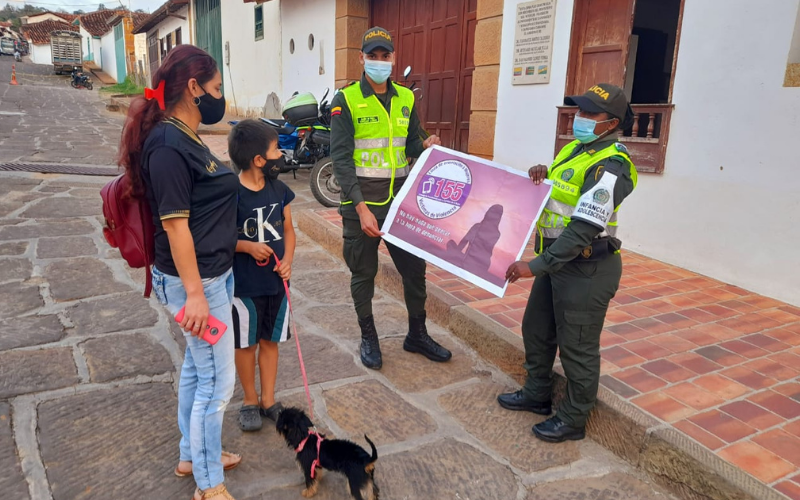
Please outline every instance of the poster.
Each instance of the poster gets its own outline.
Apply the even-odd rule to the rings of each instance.
[[[551,66],[552,62],[553,38],[555,16],[556,0],[537,0],[535,1],[518,4],[517,11],[514,51],[512,84],[516,85],[549,83],[552,70]]]
[[[500,297],[504,295],[507,285],[505,274],[510,264],[520,259],[551,190],[549,181],[535,186],[526,173],[496,163],[437,146],[426,150],[419,158],[391,207],[382,229],[386,241],[423,258],[427,261]]]

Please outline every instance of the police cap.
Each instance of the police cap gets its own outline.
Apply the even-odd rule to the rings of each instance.
[[[373,27],[364,34],[362,42],[362,52],[367,54],[378,48],[381,48],[390,52],[394,52],[394,47],[392,38],[388,30],[380,27]]]
[[[611,116],[621,120],[620,128],[625,129],[631,126],[633,122],[634,114],[622,89],[616,86],[605,83],[600,83],[590,88],[587,92],[582,95],[565,97],[564,101],[565,105],[572,106],[577,106],[582,110],[592,113],[607,113]]]

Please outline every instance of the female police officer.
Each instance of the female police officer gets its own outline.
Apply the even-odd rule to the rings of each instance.
[[[516,262],[509,267],[506,278],[511,282],[527,277],[536,276],[523,319],[522,327],[528,376],[521,391],[498,395],[498,404],[507,409],[547,415],[551,414],[552,370],[557,347],[567,379],[566,395],[554,417],[532,427],[537,438],[550,442],[584,439],[586,418],[595,403],[600,375],[600,335],[609,303],[617,291],[621,276],[620,242],[617,238],[617,213],[622,202],[636,187],[637,173],[625,147],[618,142],[618,132],[633,124],[633,113],[621,88],[606,84],[598,84],[581,96],[566,97],[565,104],[579,106],[573,127],[576,140],[563,148],[551,166],[538,165],[528,170],[533,183],[539,184],[546,178],[553,182],[552,194],[537,224],[537,258],[528,263]]]

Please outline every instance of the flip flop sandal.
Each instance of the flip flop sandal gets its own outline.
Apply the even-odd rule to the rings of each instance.
[[[262,427],[262,420],[258,405],[248,405],[246,406],[242,406],[239,412],[239,425],[241,430],[245,432],[251,432],[260,430]]]
[[[260,406],[260,415],[270,420],[274,423],[276,423],[279,415],[284,409],[283,405],[279,402],[277,402],[270,407],[266,409]]]
[[[188,477],[192,477],[193,475],[192,471],[186,472],[182,472],[176,467],[174,471],[175,476],[182,478]],[[234,469],[240,465],[241,460],[228,465],[224,466],[223,470],[228,471]],[[224,456],[231,456],[242,457],[239,455],[234,453],[223,451],[222,454]]]

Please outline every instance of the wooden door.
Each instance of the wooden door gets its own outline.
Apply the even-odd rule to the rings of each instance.
[[[372,25],[380,26],[390,31],[395,41],[396,61],[393,78],[401,84],[415,82],[422,90],[422,99],[418,99],[417,108],[426,131],[440,136],[445,147],[466,151],[468,147],[469,123],[474,51],[474,36],[476,21],[477,0],[372,0]],[[414,70],[408,81],[403,83],[402,73],[409,64]]]
[[[158,31],[156,30],[147,37],[147,46],[149,70],[149,78],[152,79],[160,65],[160,53],[159,46]]]
[[[114,32],[115,46],[116,70],[116,79],[119,84],[125,81],[127,75],[127,71],[125,52],[125,45],[123,24],[120,23],[113,27]]]
[[[567,82],[567,95],[575,95],[583,93],[596,83],[609,83],[620,87],[624,87],[630,40],[634,16],[635,0],[576,0],[572,36],[570,59]]]

